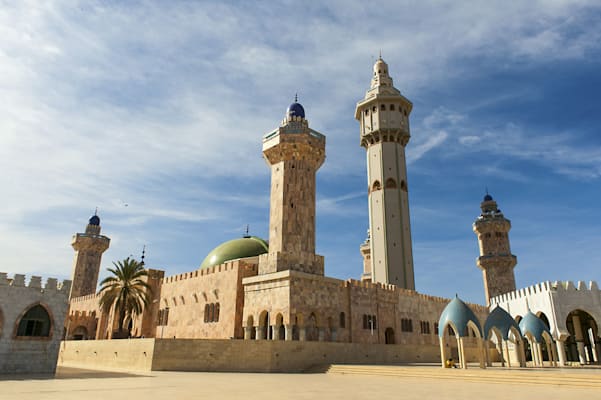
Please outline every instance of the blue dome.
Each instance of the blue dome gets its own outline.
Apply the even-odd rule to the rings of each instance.
[[[487,193],[484,197],[484,201],[492,201],[493,199],[493,197],[491,195]]]
[[[290,105],[287,109],[287,116],[290,117],[296,116],[297,117],[305,118],[305,112],[303,107],[300,103],[296,102]]]
[[[468,332],[467,328],[470,321],[474,323],[478,329],[478,333],[482,336],[482,329],[477,318],[471,309],[462,301],[457,296],[444,309],[439,320],[439,336],[443,337],[447,324],[451,323],[456,330],[460,337],[464,337],[468,336]]]
[[[485,338],[488,338],[492,328],[497,328],[501,333],[503,340],[507,340],[512,327],[516,329],[519,333],[520,330],[518,325],[508,312],[501,308],[502,307],[497,306],[490,314],[487,319],[485,323],[484,330]]]
[[[519,324],[519,327],[522,334],[525,338],[527,333],[531,335],[537,343],[541,343],[543,340],[543,333],[546,332],[551,335],[549,330],[543,321],[530,311],[522,318]]]
[[[89,223],[90,225],[99,226],[100,224],[100,219],[96,214],[89,219]]]

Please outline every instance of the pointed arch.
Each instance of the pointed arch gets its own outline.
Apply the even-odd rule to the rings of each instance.
[[[381,189],[381,184],[379,180],[376,180],[372,185],[372,191],[382,190]]]
[[[386,189],[395,189],[397,188],[397,184],[395,180],[396,179],[390,178],[389,177],[386,181],[385,186]]]
[[[48,307],[41,303],[38,302],[31,305],[23,311],[17,320],[15,328],[14,337],[52,337],[53,333],[53,319],[49,310]]]

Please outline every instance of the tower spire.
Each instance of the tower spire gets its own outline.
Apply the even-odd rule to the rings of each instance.
[[[355,117],[360,123],[360,145],[366,149],[367,155],[369,226],[371,237],[368,252],[363,244],[360,249],[364,259],[364,265],[370,264],[371,271],[365,271],[361,279],[381,283],[392,284],[409,289],[415,289],[410,222],[405,147],[410,139],[409,116],[413,105],[393,85],[393,81],[389,74],[388,65],[382,60],[380,49],[379,59],[374,63],[371,84],[363,100],[359,101],[356,108]]]

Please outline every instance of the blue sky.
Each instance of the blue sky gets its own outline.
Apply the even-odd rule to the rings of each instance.
[[[544,280],[601,280],[601,210],[599,203],[601,192],[601,7],[594,1],[436,2],[363,1],[293,2],[1,2],[0,18],[0,271],[69,278],[72,264],[71,234],[82,231],[97,206],[104,233],[113,240],[103,259],[103,268],[147,247],[147,264],[171,274],[194,270],[211,249],[223,241],[241,236],[248,223],[252,234],[268,238],[269,169],[261,156],[261,136],[277,126],[297,91],[312,128],[327,135],[327,158],[317,177],[317,249],[326,259],[326,275],[342,278],[359,278],[362,267],[358,245],[366,238],[367,216],[365,153],[361,147],[353,109],[369,87],[372,64],[381,49],[397,88],[413,102],[412,138],[407,148],[416,287],[422,292],[483,303],[482,275],[474,264],[479,250],[470,225],[479,213],[479,204],[487,186],[514,227],[510,233],[512,252],[519,258],[515,276],[520,287]]]

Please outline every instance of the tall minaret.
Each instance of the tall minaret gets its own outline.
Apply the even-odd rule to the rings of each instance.
[[[97,286],[102,254],[108,249],[110,242],[109,238],[100,234],[101,229],[100,224],[100,219],[96,214],[91,217],[84,233],[78,233],[72,237],[72,246],[76,252],[73,265],[71,293],[70,297],[72,298],[95,293]]]
[[[506,219],[498,208],[496,203],[491,196],[487,193],[484,198],[481,207],[482,213],[473,224],[473,230],[478,236],[480,255],[477,260],[477,265],[483,272],[483,277],[486,301],[487,305],[490,305],[490,298],[499,295],[516,290],[515,279],[513,269],[517,263],[517,257],[511,254],[509,237],[508,233],[511,228],[511,224],[510,220]]]
[[[263,156],[271,168],[270,219],[269,230],[269,252],[259,258],[259,274],[270,273],[285,270],[295,270],[320,275],[324,274],[323,257],[315,254],[315,214],[316,172],[325,160],[325,136],[309,128],[302,105],[296,101],[288,107],[286,115],[280,127],[264,136],[263,143]]]
[[[388,73],[388,65],[380,58],[376,61],[370,89],[366,93],[365,98],[357,104],[355,117],[360,123],[360,143],[367,151],[368,196],[369,211],[371,281],[392,284],[409,289],[415,289],[409,209],[405,149],[410,137],[409,122],[409,115],[412,109],[412,103],[402,95],[393,85],[392,79]],[[367,270],[362,278],[369,281]]]

